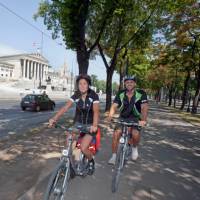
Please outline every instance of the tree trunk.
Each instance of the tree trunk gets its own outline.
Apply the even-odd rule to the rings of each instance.
[[[174,108],[176,108],[176,104],[177,92],[175,88],[174,95]]]
[[[193,100],[193,104],[191,113],[194,114],[196,114],[197,113],[198,103],[200,95],[200,68],[197,73],[197,85],[195,95]]]
[[[184,83],[184,89],[182,95],[182,104],[180,108],[180,110],[183,110],[185,106],[188,92],[189,86],[190,75],[190,71],[187,71],[187,75],[185,80]]]
[[[165,92],[165,102],[167,105],[169,94],[168,96],[169,91],[169,87],[167,85]]]
[[[172,101],[173,95],[172,96],[173,92],[173,85],[172,85],[169,90],[169,101],[168,106],[171,106],[172,105]]]
[[[107,67],[107,74],[106,89],[106,104],[105,111],[109,111],[111,106],[112,100],[112,78],[114,71],[115,70],[109,67],[108,69]]]
[[[78,48],[77,49],[77,60],[79,68],[79,74],[87,74],[88,70],[89,62],[89,53],[88,53],[86,48],[85,45],[85,44],[80,45],[83,47],[81,48],[82,47]]]
[[[188,103],[187,112],[190,112],[190,107],[191,99],[192,97],[190,93],[189,96]]]
[[[90,1],[88,0],[82,0],[79,11],[78,22],[77,34],[76,39],[76,44],[77,60],[79,67],[79,74],[87,74],[89,63],[89,53],[87,50],[85,36],[86,20],[88,15],[89,5]]]
[[[123,66],[124,68],[123,63],[122,61],[120,64],[120,72],[119,76],[120,74],[119,78],[120,76],[119,83],[119,90],[122,90],[124,86],[123,82],[124,72]]]

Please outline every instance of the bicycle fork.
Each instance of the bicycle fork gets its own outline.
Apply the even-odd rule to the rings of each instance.
[[[121,158],[119,167],[120,171],[123,169],[124,164],[126,156],[126,154],[128,147],[128,130],[126,126],[124,126],[122,130],[123,130],[122,133],[122,137],[121,135],[120,140],[119,142],[122,147],[121,154],[122,152],[122,156]]]

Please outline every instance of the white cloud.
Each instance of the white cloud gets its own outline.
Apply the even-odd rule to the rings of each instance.
[[[1,44],[0,45],[0,56],[4,56],[9,55],[17,54],[26,53],[24,51],[15,49],[14,48],[7,45]]]

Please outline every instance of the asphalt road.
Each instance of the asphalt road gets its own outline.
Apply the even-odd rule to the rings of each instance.
[[[178,118],[175,113],[170,113],[170,110],[159,105],[151,105],[149,118],[150,124],[142,134],[142,138],[139,148],[139,159],[135,162],[129,162],[125,167],[121,178],[118,192],[116,194],[112,194],[111,189],[111,184],[113,168],[107,164],[107,162],[111,154],[111,142],[112,132],[108,131],[106,133],[102,139],[102,144],[100,152],[96,156],[96,171],[94,175],[83,178],[77,177],[71,181],[66,196],[66,200],[105,200],[188,200],[200,200],[200,172],[199,168],[200,164],[200,130],[198,126],[194,126]],[[47,177],[37,185],[32,199],[36,200],[40,200],[44,193],[48,178]]]
[[[64,105],[65,101],[61,100],[54,101],[56,102],[56,106],[55,111],[43,111],[37,112],[29,110],[23,111],[22,111],[20,106],[20,102],[15,100],[0,100],[0,139],[4,137],[6,137],[13,134],[21,134],[25,132],[29,129],[34,128],[43,123],[48,121],[48,120],[55,112],[57,110]]]
[[[151,104],[150,109],[149,120],[150,124],[142,134],[142,138],[139,148],[139,159],[135,162],[129,162],[125,167],[120,180],[119,190],[116,194],[112,194],[111,189],[111,184],[113,169],[107,162],[111,154],[111,144],[112,132],[109,130],[105,131],[102,141],[101,149],[95,158],[96,162],[96,170],[94,175],[83,178],[77,177],[71,181],[66,196],[66,200],[127,200],[200,200],[200,128],[184,121],[177,117],[175,113],[171,113],[170,110],[159,105]],[[49,156],[49,150],[53,145],[56,146],[57,142],[49,142],[50,139],[55,140],[51,133],[48,139],[46,135],[43,135],[44,139],[39,142],[31,141],[25,141],[29,148],[34,148],[34,154],[30,154],[32,160],[28,160],[26,153],[27,149],[21,147],[20,142],[12,148],[22,148],[25,153],[20,158],[20,153],[13,162],[11,157],[7,162],[7,168],[12,165],[14,175],[10,177],[10,171],[6,170],[0,171],[4,176],[6,181],[10,181],[9,187],[6,187],[6,182],[1,184],[1,188],[4,189],[4,192],[13,195],[19,194],[17,187],[21,184],[25,189],[28,184],[32,185],[26,189],[30,192],[24,194],[20,200],[41,200],[45,190],[49,177],[43,174],[49,174],[58,161],[55,157]],[[54,113],[49,112],[33,113],[25,112],[29,120],[38,118],[42,115],[48,115],[46,119]],[[37,163],[35,150],[42,150],[38,155],[46,160],[40,169],[35,170],[34,167]],[[5,114],[13,109],[21,112],[17,105],[8,102],[5,111],[1,105],[1,113]],[[11,111],[10,126],[15,122],[24,127],[26,120],[26,115],[18,123],[17,117]],[[6,155],[12,155],[12,151],[6,151],[6,148],[2,151],[2,157]],[[46,149],[43,150],[44,146],[42,142],[46,142]],[[6,200],[13,200],[13,198],[0,198]],[[0,119],[3,120],[3,114]],[[25,171],[25,168],[30,169]]]

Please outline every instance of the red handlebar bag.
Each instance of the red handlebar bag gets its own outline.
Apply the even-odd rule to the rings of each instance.
[[[101,132],[100,128],[98,128],[96,138],[96,150],[98,151],[100,147],[101,143]]]
[[[89,150],[94,154],[96,154],[96,151],[98,151],[100,147],[101,143],[101,133],[100,128],[98,128],[96,136],[97,137],[93,139],[89,147]],[[77,147],[80,148],[81,141],[83,136],[85,135],[83,134],[81,132],[77,142]]]

